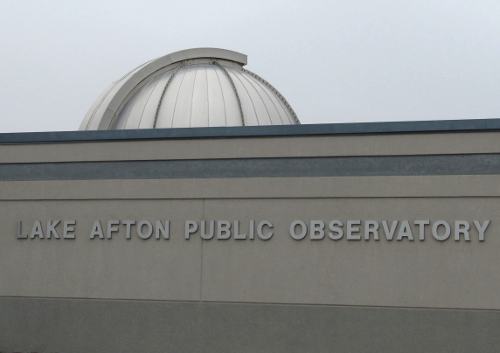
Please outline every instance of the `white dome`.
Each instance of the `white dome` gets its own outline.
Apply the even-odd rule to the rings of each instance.
[[[80,126],[80,130],[99,130],[122,129],[200,127],[300,124],[295,113],[282,95],[266,81],[257,75],[243,68],[247,61],[246,55],[227,50],[211,48],[198,48],[176,52],[146,63],[132,71],[116,82],[94,103]]]

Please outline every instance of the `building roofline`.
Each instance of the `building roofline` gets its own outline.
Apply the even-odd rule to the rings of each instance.
[[[58,131],[40,132],[0,133],[0,144],[56,143],[106,141],[131,140],[188,139],[217,138],[266,137],[352,135],[375,134],[443,133],[464,132],[483,132],[500,131],[500,119],[468,119],[462,120],[406,121],[314,124],[230,127],[140,129],[128,130]]]

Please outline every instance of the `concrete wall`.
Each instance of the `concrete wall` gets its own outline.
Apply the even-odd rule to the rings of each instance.
[[[374,352],[445,352],[499,352],[500,343],[495,332],[500,331],[500,187],[500,133],[494,131],[444,132],[261,137],[194,138],[150,140],[28,142],[0,143],[0,352],[191,352],[196,351],[217,352]],[[288,235],[290,222],[297,219],[310,220],[468,220],[491,220],[484,242],[471,235],[471,241],[436,241],[426,229],[426,241],[400,241],[294,240]],[[184,221],[202,219],[240,220],[244,225],[252,219],[269,220],[274,224],[274,236],[269,240],[201,240],[198,235],[184,240]],[[89,232],[95,219],[171,219],[171,239],[125,239],[123,229],[110,240],[89,239]],[[18,219],[29,229],[34,220],[76,219],[76,240],[16,239]]]

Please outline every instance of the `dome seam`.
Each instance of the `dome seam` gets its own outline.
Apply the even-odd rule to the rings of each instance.
[[[286,109],[283,106],[279,101],[279,97],[277,98],[273,96],[268,92],[269,88],[260,81],[259,80],[255,80],[256,85],[257,85],[262,89],[269,100],[270,101],[280,120],[281,124],[286,124],[286,120],[284,119],[289,120]],[[285,114],[285,117],[283,117],[281,111]],[[245,73],[248,74],[247,70]],[[253,76],[248,75],[252,78]]]
[[[170,127],[172,128],[174,122],[176,109],[178,101],[179,96],[181,89],[183,83],[186,75],[186,72],[183,72],[182,80],[181,81],[179,85],[179,89],[177,91],[176,98],[175,100],[172,114],[171,125]]]
[[[164,87],[161,95],[158,101],[153,122],[153,128],[156,128],[158,120],[159,114],[160,109],[165,95],[168,88],[173,79],[176,75],[183,65],[179,65],[178,67],[174,69],[171,75],[167,81]]]
[[[214,70],[216,76],[219,84],[219,87],[220,89],[223,102],[224,110],[224,122],[227,127],[227,103],[225,98],[223,89],[218,70]]]
[[[151,90],[151,92],[149,92],[149,94],[144,104],[140,118],[137,125],[137,128],[140,128],[144,115],[144,113],[149,102],[154,92],[157,88],[159,86],[160,82],[157,82]]]
[[[255,105],[255,104],[249,92],[247,87],[245,86],[240,77],[236,76],[235,76],[245,91],[251,103],[255,117],[256,121],[257,121],[257,125],[260,125],[260,121],[258,117],[257,111]]]
[[[192,127],[192,115],[194,100],[194,93],[196,85],[196,82],[198,74],[198,70],[195,70],[194,73],[194,77],[192,86],[191,91],[191,100],[190,104],[189,123],[189,127]]]
[[[204,70],[205,74],[206,87],[207,107],[207,113],[208,127],[210,127],[210,96],[209,91],[210,93],[209,87],[208,72],[206,66]]]

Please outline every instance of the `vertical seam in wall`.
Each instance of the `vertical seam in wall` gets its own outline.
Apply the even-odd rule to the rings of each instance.
[[[203,287],[204,257],[204,250],[203,252],[204,242],[200,235],[200,243],[201,241],[200,248],[200,266],[199,287],[199,302],[203,301]],[[205,219],[205,215],[206,199],[202,199],[202,218],[200,219],[204,220]]]

